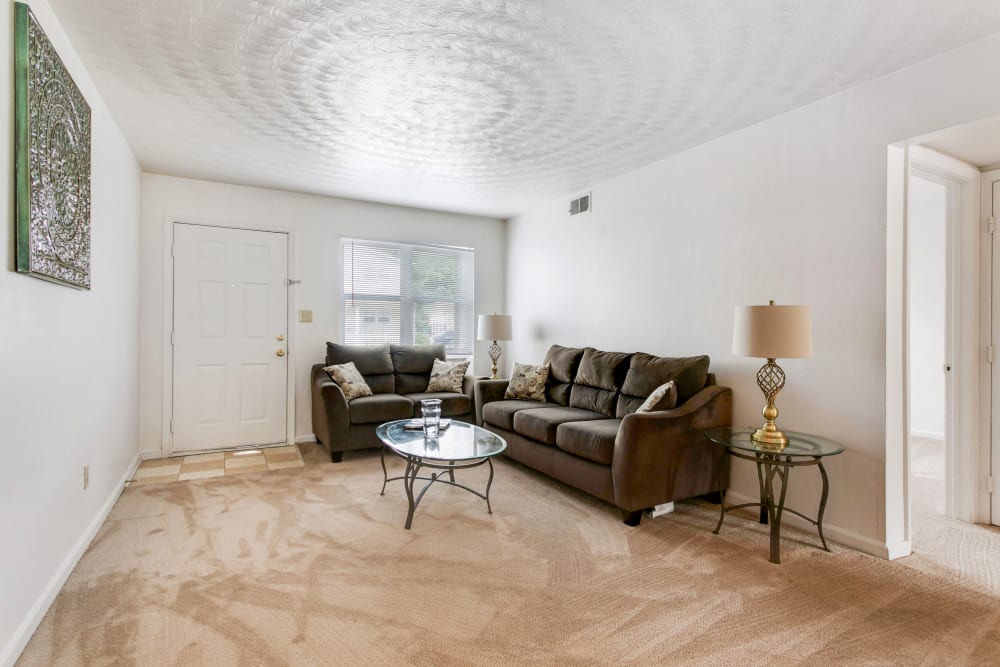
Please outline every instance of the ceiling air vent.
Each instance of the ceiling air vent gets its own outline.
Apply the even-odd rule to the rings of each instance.
[[[571,201],[570,203],[569,214],[574,215],[589,212],[592,207],[591,194],[587,193]]]

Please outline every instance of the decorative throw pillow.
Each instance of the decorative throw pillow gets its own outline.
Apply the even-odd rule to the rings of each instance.
[[[505,393],[505,398],[526,400],[542,402],[546,402],[545,393],[546,384],[549,373],[550,364],[533,365],[514,363],[512,375]]]
[[[469,365],[470,361],[456,362],[447,362],[435,359],[431,371],[427,392],[445,392],[462,393],[464,377]]]
[[[657,387],[646,399],[636,412],[641,413],[671,409],[675,407],[677,402],[677,391],[675,382],[671,380]]]
[[[353,362],[346,363],[323,368],[340,387],[348,401],[361,397],[370,396],[374,394]]]

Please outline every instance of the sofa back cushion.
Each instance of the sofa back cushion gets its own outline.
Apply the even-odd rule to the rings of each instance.
[[[611,417],[615,417],[618,394],[629,368],[629,362],[631,355],[627,353],[605,352],[590,348],[585,348],[577,373],[570,391],[570,406],[603,414]]]
[[[404,394],[426,392],[434,360],[446,361],[445,347],[442,343],[435,345],[390,345],[389,350],[395,373],[395,393]]]
[[[710,360],[707,355],[683,358],[673,358],[659,357],[643,353],[636,353],[632,356],[628,371],[625,377],[617,407],[616,417],[621,418],[636,411],[639,407],[656,388],[669,381],[674,381],[677,392],[677,406],[681,405],[706,385]]]
[[[396,392],[393,364],[390,354],[389,345],[346,345],[327,342],[326,366],[337,365],[353,362],[374,395]]]
[[[568,407],[571,386],[577,373],[584,352],[584,348],[570,348],[557,345],[552,345],[546,353],[543,364],[549,364],[550,368],[546,393],[546,397],[549,402]]]

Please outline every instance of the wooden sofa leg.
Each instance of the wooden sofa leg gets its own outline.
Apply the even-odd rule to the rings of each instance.
[[[632,527],[639,526],[643,512],[642,510],[630,511],[622,509],[621,512],[623,520],[625,524]]]
[[[330,453],[332,463],[338,463],[342,461],[343,455],[343,451],[331,451],[331,455]]]

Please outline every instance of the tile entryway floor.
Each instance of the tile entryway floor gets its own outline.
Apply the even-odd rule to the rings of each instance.
[[[292,445],[255,449],[249,449],[146,460],[141,463],[130,483],[134,485],[146,485],[233,475],[291,468],[304,467],[304,462],[297,446]]]

